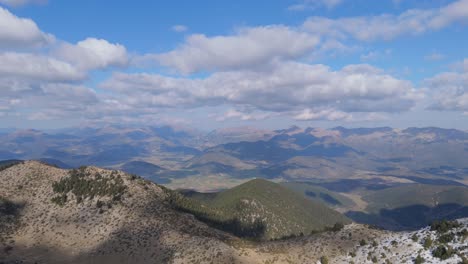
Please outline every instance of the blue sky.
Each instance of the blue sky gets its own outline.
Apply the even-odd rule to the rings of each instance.
[[[405,0],[370,1],[356,0],[226,1],[116,1],[111,5],[104,1],[0,0],[0,87],[0,127],[45,128],[123,123],[131,125],[152,124],[174,124],[209,129],[244,125],[271,128],[280,128],[292,125],[329,127],[336,126],[358,127],[391,126],[395,127],[436,126],[468,129],[468,30],[468,1],[428,0],[421,1]]]

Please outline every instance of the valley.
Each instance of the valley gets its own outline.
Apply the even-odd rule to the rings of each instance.
[[[65,129],[48,133],[36,130],[19,130],[0,135],[0,152],[3,158],[25,160],[35,159],[65,169],[76,168],[82,165],[92,165],[138,175],[174,190],[191,190],[204,193],[218,193],[258,178],[278,183],[313,201],[323,203],[355,221],[393,230],[411,230],[423,227],[435,219],[468,217],[467,203],[468,159],[468,135],[466,131],[431,127],[423,128],[394,129],[388,127],[351,129],[339,127],[329,129],[292,127],[280,130],[264,130],[243,127],[239,128],[214,130],[208,133],[191,129],[166,126],[156,127],[120,127],[115,125],[98,128]],[[410,214],[406,219],[401,217]]]

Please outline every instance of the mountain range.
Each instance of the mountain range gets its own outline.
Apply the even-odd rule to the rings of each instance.
[[[216,193],[255,179],[262,178],[277,182],[314,202],[320,202],[344,214],[355,221],[394,230],[412,230],[423,227],[434,219],[468,217],[466,193],[468,181],[468,135],[466,131],[433,127],[397,129],[387,127],[375,128],[348,128],[338,127],[329,129],[292,127],[280,130],[268,130],[243,127],[217,130],[206,133],[195,130],[165,126],[159,127],[140,127],[108,126],[100,128],[74,128],[45,132],[37,130],[9,130],[0,135],[0,158],[7,160],[39,160],[63,169],[76,168],[82,165],[93,165],[135,174],[172,189],[191,190],[195,192]],[[399,201],[395,193],[400,193],[409,199]]]

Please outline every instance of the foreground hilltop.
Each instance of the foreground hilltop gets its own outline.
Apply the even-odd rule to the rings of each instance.
[[[418,251],[411,252],[405,251],[408,243],[413,243],[416,249],[422,249],[421,241],[407,240],[411,233],[396,233],[368,228],[362,225],[350,224],[339,230],[275,241],[254,241],[242,239],[201,222],[191,214],[181,212],[175,208],[174,200],[179,194],[136,176],[117,171],[86,167],[75,170],[64,170],[33,161],[28,161],[3,167],[0,172],[0,262],[9,263],[311,263],[327,259],[332,263],[360,263],[371,262],[374,257],[396,263],[401,259],[410,264]],[[456,254],[466,254],[466,249],[460,248],[464,244],[458,241],[447,263],[457,263],[461,258]],[[466,221],[454,233],[450,243],[461,240]],[[392,247],[383,246],[394,236],[401,236],[401,243]],[[430,252],[436,248],[435,242],[424,257],[429,260]],[[385,259],[381,253],[386,253]]]
[[[89,257],[95,260],[103,258],[110,261],[129,258],[144,262],[152,260],[158,262],[167,262],[177,251],[179,255],[192,250],[200,252],[202,247],[204,257],[213,258],[220,255],[229,259],[232,250],[225,244],[218,241],[231,239],[229,235],[210,228],[194,219],[189,215],[180,213],[172,209],[165,201],[168,194],[167,190],[155,184],[121,172],[105,170],[94,167],[82,168],[71,172],[31,161],[8,168],[0,172],[0,196],[14,208],[16,226],[10,226],[5,245],[11,247],[12,256],[20,256],[30,260],[41,260],[60,263],[72,261],[87,262]]]

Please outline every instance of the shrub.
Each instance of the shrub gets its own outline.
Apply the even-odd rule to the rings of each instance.
[[[450,233],[442,235],[438,238],[438,242],[442,243],[442,244],[451,242],[455,237],[454,234]]]
[[[119,175],[113,172],[109,177],[103,177],[100,173],[95,173],[94,177],[88,172],[86,172],[86,167],[82,167],[70,171],[68,177],[63,178],[59,181],[53,183],[52,185],[53,191],[59,195],[51,199],[53,202],[63,206],[67,201],[66,197],[69,192],[71,192],[75,195],[77,203],[81,203],[83,199],[88,198],[92,199],[95,197],[105,197],[103,196],[112,197],[112,201],[120,201],[126,189],[122,179]]]
[[[453,249],[449,246],[447,247],[443,245],[441,245],[432,251],[432,255],[435,257],[440,259],[443,260],[450,258],[454,253]]]
[[[321,264],[328,264],[329,262],[328,258],[326,256],[322,256],[320,259]]]
[[[419,255],[415,258],[414,263],[417,264],[421,264],[425,262],[425,260],[422,256],[421,258],[421,255]]]
[[[105,204],[101,201],[99,199],[96,203],[96,207],[99,208],[100,208]]]
[[[428,236],[424,241],[423,247],[426,249],[430,249],[428,248],[432,247],[433,242],[430,236]]]
[[[411,238],[414,242],[418,242],[418,238],[419,239],[416,233],[414,234],[413,235]]]
[[[456,221],[452,221],[442,220],[440,221],[435,221],[432,223],[431,224],[431,231],[436,231],[439,233],[444,233],[454,228],[460,227],[460,224]]]
[[[60,206],[63,206],[67,201],[67,195],[65,194],[61,194],[63,195],[59,195],[52,198],[51,201],[56,204]]]
[[[330,229],[335,232],[342,230],[344,228],[344,224],[342,223],[335,223],[333,227]]]
[[[360,246],[364,246],[368,244],[367,243],[366,240],[362,239],[361,239],[359,243],[360,243]]]

